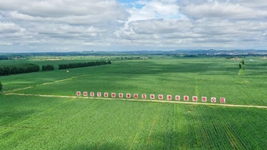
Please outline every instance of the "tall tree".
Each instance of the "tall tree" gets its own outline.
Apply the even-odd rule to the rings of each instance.
[[[238,75],[245,75],[245,69],[244,64],[244,60],[241,60],[239,64],[239,71]]]
[[[0,90],[1,92],[3,87],[1,81],[0,82]]]

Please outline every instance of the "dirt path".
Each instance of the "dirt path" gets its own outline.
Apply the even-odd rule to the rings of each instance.
[[[192,102],[176,101],[160,100],[136,99],[129,99],[121,98],[123,99],[117,98],[106,98],[94,97],[70,96],[51,95],[33,94],[29,94],[11,93],[4,93],[4,95],[10,95],[27,96],[32,96],[45,97],[62,98],[82,99],[88,99],[95,100],[93,99],[104,100],[115,100],[128,101],[149,102],[166,103],[176,103],[192,105],[204,105],[215,106],[232,107],[250,108],[256,108],[267,109],[267,106],[248,105],[244,105],[230,104],[210,103]]]
[[[5,93],[13,92],[20,91],[30,89],[35,87],[40,86],[52,84],[60,82],[64,82],[65,81],[74,79],[80,77],[90,75],[88,74],[81,74],[83,75],[79,75],[63,79],[50,82],[47,82],[43,83],[30,86],[21,88],[14,89],[2,92]]]

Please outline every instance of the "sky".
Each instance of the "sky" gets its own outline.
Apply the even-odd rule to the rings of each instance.
[[[267,0],[78,0],[0,0],[0,52],[53,52],[82,51],[119,51],[142,50],[174,50],[181,49],[185,50],[206,49],[230,50],[233,49],[252,49],[267,50]]]

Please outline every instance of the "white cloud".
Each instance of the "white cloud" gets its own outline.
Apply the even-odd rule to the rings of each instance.
[[[158,19],[156,20],[152,20],[138,21],[130,22],[129,25],[133,30],[135,33],[140,34],[163,34],[179,32],[188,31],[188,29],[192,26],[191,22],[182,20],[170,20],[162,19]]]
[[[88,40],[97,41],[102,41],[102,38],[106,38],[111,36],[113,32],[122,26],[122,21],[126,21],[129,15],[121,5],[115,0],[105,1],[107,0],[82,0],[78,2],[73,0],[44,0],[40,1],[32,0],[12,0],[4,1],[0,0],[0,33],[9,33],[0,35],[1,40],[9,41],[11,43],[22,45],[37,43],[41,44],[54,45],[60,43],[67,43],[71,45],[82,45],[81,43]]]
[[[192,4],[188,5],[182,9],[182,12],[187,15],[194,18],[213,18],[232,19],[258,19],[265,18],[267,15],[267,10],[259,10],[244,6],[243,6],[238,3],[234,4],[225,2],[226,3],[213,2],[215,3],[205,3],[198,5]]]
[[[179,14],[179,9],[180,9],[175,0],[154,0],[150,1],[138,1],[135,3],[144,6],[140,8],[136,7],[135,7],[128,9],[128,10],[131,15],[131,16],[129,19],[129,21],[142,20],[158,18],[167,18],[169,19],[174,18],[178,18],[182,17],[180,13]]]
[[[72,24],[77,25],[85,25],[104,24],[116,22],[119,20],[127,20],[128,15],[126,11],[114,0],[107,1],[105,0],[97,0],[99,1],[91,0],[80,0],[79,2],[72,0],[45,0],[41,1],[31,0],[9,0],[7,1],[3,1],[0,6],[0,10],[5,11],[4,13],[10,20],[23,21],[35,21],[56,22]]]
[[[0,0],[0,51],[13,49],[35,51],[39,50],[60,51],[86,50],[90,49],[99,50],[110,50],[159,49],[166,50],[184,48],[191,49],[198,48],[216,48],[220,49],[225,48],[261,48],[267,46],[267,23],[266,19],[267,13],[267,1],[263,0],[257,0],[253,1],[247,0],[149,0],[137,0],[130,3],[119,4],[116,0],[80,0],[79,2],[72,0]]]
[[[97,0],[99,1],[91,0],[81,0],[78,2],[74,0],[44,0],[40,1],[36,0],[1,0],[0,10],[11,11],[15,11],[21,14],[27,15],[35,17],[55,18],[59,18],[71,16],[86,16],[88,15],[93,16],[97,16],[105,18],[105,19],[110,18],[112,19],[117,18],[123,20],[126,18],[125,13],[121,13],[125,10],[114,0]]]
[[[7,34],[13,33],[20,32],[21,28],[15,24],[14,23],[6,22],[0,22],[0,34],[2,34],[9,33]]]
[[[255,43],[264,42],[265,39],[264,34],[267,28],[267,22],[237,21],[234,22],[225,20],[202,19],[194,20],[171,20],[158,19],[154,20],[147,20],[130,22],[128,27],[122,31],[115,33],[119,39],[126,39],[130,42],[135,44],[140,45],[144,44],[152,46],[154,45],[177,48],[182,47],[197,47],[199,48],[208,46],[212,47],[221,48],[233,46],[233,47],[240,46],[255,46],[250,43]],[[239,44],[241,45],[234,45]]]
[[[0,42],[0,45],[14,45],[12,43],[8,43]]]
[[[250,7],[257,7],[262,8],[267,7],[267,1],[265,0],[235,0],[236,3],[239,3],[245,6]]]

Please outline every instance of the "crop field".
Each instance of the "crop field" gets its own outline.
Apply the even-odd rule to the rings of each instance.
[[[138,60],[114,60],[111,65],[80,68],[65,70],[60,70],[5,76],[0,77],[3,86],[3,90],[0,96],[0,149],[135,149],[264,149],[267,145],[267,118],[267,61],[258,57],[245,58],[245,75],[238,76],[239,69],[238,65],[240,60],[233,60],[222,58],[187,58],[157,57],[152,59]],[[148,100],[137,99],[115,98],[104,98],[76,96],[76,91],[119,93],[156,94],[164,94],[164,100]],[[69,60],[41,60],[36,59],[22,60],[40,65],[51,64],[55,65],[65,62],[81,62],[102,59],[98,57],[94,58],[84,58]],[[167,101],[165,96],[168,94],[173,95],[190,96],[189,102],[171,100]],[[226,103],[222,105],[218,102],[214,104],[210,103],[210,97],[226,97]],[[208,96],[208,102],[192,102],[191,96]],[[3,61],[2,65],[21,63],[17,61]]]

